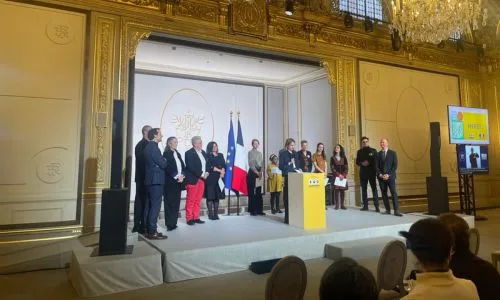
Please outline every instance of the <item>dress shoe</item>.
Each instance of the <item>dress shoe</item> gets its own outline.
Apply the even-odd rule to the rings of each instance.
[[[380,210],[377,206],[376,208],[376,212],[379,213],[380,213]]]
[[[283,213],[279,208],[277,211],[277,213],[281,213],[279,214]]]
[[[189,220],[188,222],[187,220],[187,225],[191,225],[189,226],[195,225],[195,221],[193,220]]]
[[[403,213],[402,215],[399,211],[395,211],[394,214],[394,215],[399,217],[403,217]]]
[[[206,222],[199,219],[197,219],[193,221],[198,224],[203,224]]]
[[[363,207],[359,210],[362,211],[368,211],[368,207]]]
[[[258,215],[262,215],[262,216],[267,214],[263,213],[265,212],[262,212],[258,213]]]
[[[218,215],[215,215],[214,218],[214,220],[219,220],[220,219]]]
[[[168,238],[169,237],[165,236],[161,233],[155,232],[157,233],[148,233],[147,238],[151,240],[163,240]]]
[[[387,210],[383,213],[381,213],[385,215],[389,215],[392,213],[388,210]]]
[[[168,227],[167,225],[167,231],[171,231],[177,229],[178,227],[179,226],[175,225],[171,227]]]
[[[276,214],[276,210],[272,209],[271,212],[273,215]]]
[[[343,210],[344,210],[348,209],[344,206],[341,206],[342,211]]]

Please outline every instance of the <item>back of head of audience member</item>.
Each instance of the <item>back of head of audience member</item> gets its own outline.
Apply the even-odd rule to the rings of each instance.
[[[453,213],[445,213],[440,216],[439,219],[445,226],[447,226],[452,233],[454,238],[454,251],[458,253],[470,252],[469,243],[469,227],[466,221],[462,218]]]
[[[377,300],[379,291],[374,277],[370,271],[364,267],[359,265],[357,262],[350,258],[345,257],[336,261],[328,267],[322,277],[320,285],[320,300],[328,300],[332,299],[339,300]]]
[[[451,232],[440,220],[433,218],[426,218],[418,221],[411,226],[409,232],[403,231],[399,233],[406,238],[406,242],[407,248],[411,250],[418,260],[423,269],[424,272],[445,272],[449,270],[449,263],[451,258],[453,243],[453,237]]]

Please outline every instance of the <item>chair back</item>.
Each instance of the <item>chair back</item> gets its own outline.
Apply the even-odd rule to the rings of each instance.
[[[302,300],[304,296],[307,283],[307,270],[304,261],[298,257],[294,256],[288,256],[281,259],[273,268],[266,284],[265,297],[266,300]]]
[[[397,240],[393,240],[386,245],[382,251],[379,260],[377,270],[377,279],[379,288],[385,290],[392,290],[398,287],[401,293],[404,293],[403,282],[405,272],[407,263],[407,250],[405,244],[401,241]]]
[[[476,255],[478,254],[480,243],[480,236],[479,231],[475,228],[471,228],[469,231],[469,248],[472,253]]]

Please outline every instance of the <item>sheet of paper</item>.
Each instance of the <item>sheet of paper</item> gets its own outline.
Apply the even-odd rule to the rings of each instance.
[[[220,189],[224,192],[225,186],[225,185],[222,179],[220,177],[218,183]]]
[[[261,179],[257,178],[256,181],[256,188],[261,187],[262,187],[263,183],[263,181]]]
[[[347,179],[346,178],[342,179],[341,179],[338,177],[336,177],[334,183],[335,186],[344,187],[346,187],[347,183]]]
[[[273,167],[271,170],[272,174],[277,174],[281,175],[282,173],[282,171],[277,167]]]

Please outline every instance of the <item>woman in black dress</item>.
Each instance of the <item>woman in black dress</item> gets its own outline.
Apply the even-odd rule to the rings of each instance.
[[[219,199],[223,198],[224,195],[219,186],[219,179],[224,177],[225,171],[225,160],[222,154],[218,152],[218,147],[217,143],[212,141],[208,143],[206,150],[208,160],[207,162],[210,166],[209,175],[205,182],[205,197],[207,202],[208,214],[210,220],[219,220],[218,212],[219,204]]]
[[[337,144],[334,149],[333,155],[330,160],[330,164],[333,175],[333,196],[335,203],[335,209],[338,210],[340,203],[340,208],[344,210],[346,209],[345,204],[345,192],[348,188],[347,184],[344,186],[339,186],[334,184],[336,178],[339,178],[341,180],[346,179],[348,174],[348,164],[344,149],[341,145]]]

